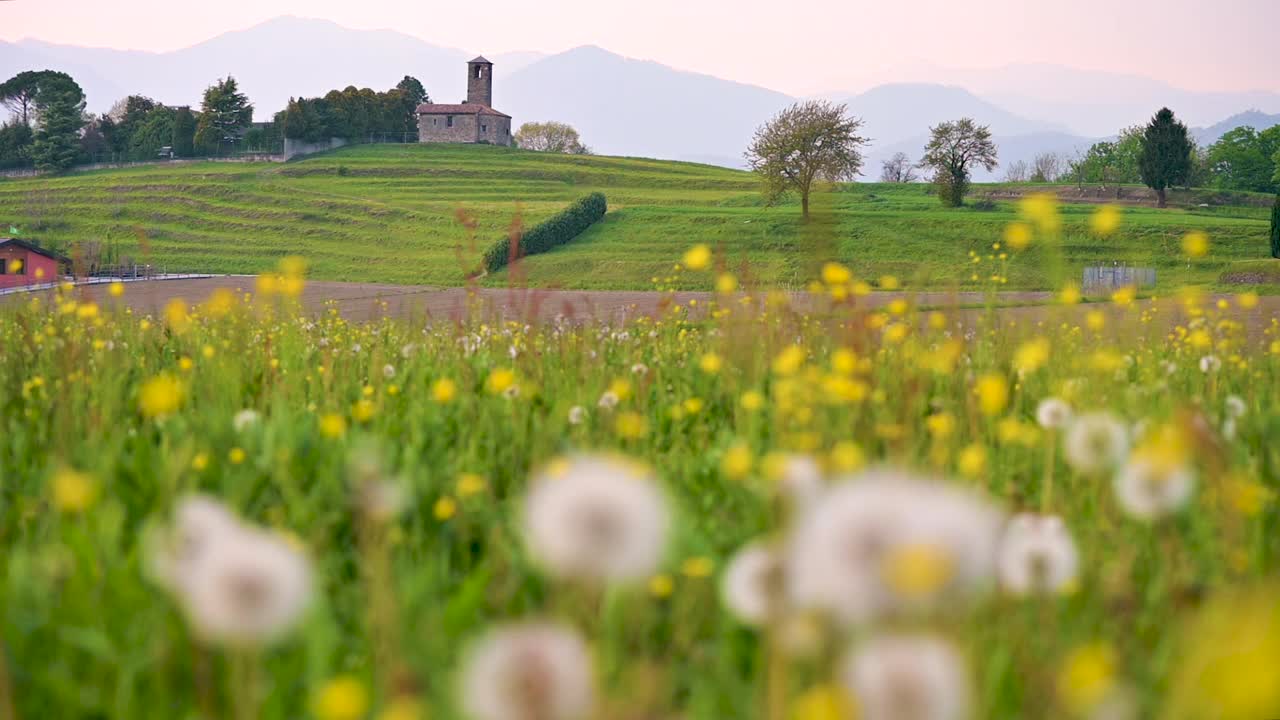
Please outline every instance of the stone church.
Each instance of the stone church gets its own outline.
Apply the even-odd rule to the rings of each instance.
[[[466,101],[461,104],[424,103],[417,107],[419,142],[480,143],[507,146],[512,144],[511,117],[492,108],[492,63],[482,56],[468,62],[468,91]]]

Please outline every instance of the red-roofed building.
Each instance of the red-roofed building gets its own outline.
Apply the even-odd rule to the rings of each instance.
[[[492,108],[492,63],[481,56],[468,63],[468,96],[465,103],[457,104],[424,103],[418,106],[417,111],[420,142],[481,143],[508,146],[512,143],[511,128],[511,117]]]
[[[0,238],[0,289],[54,282],[59,279],[60,266],[69,264],[69,260],[63,256],[19,239],[13,238]]]

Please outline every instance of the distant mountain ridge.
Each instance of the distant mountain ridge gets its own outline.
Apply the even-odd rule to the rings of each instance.
[[[464,62],[480,52],[495,62],[494,106],[521,122],[557,120],[573,124],[592,148],[602,154],[655,157],[743,167],[743,153],[757,127],[798,98],[779,91],[673,68],[654,61],[630,59],[591,45],[549,55],[538,52],[498,53],[438,46],[395,30],[352,30],[325,20],[280,17],[246,29],[225,33],[188,48],[162,53],[67,46],[31,40],[0,44],[0,81],[24,69],[58,69],[70,73],[85,87],[90,112],[104,112],[128,94],[144,94],[166,104],[198,105],[204,88],[218,78],[233,74],[254,104],[256,120],[268,119],[292,97],[317,95],[345,86],[392,88],[406,73],[420,79],[435,102],[458,102],[465,94]],[[1144,109],[1104,88],[1095,88],[1093,106],[1079,99],[1107,76],[1096,72],[1037,66],[1014,66],[984,73],[937,71],[940,81],[888,83],[857,93],[828,94],[865,121],[863,134],[871,138],[864,178],[878,177],[880,161],[899,151],[918,159],[931,125],[966,115],[991,126],[1000,150],[1002,168],[977,179],[1000,177],[1006,164],[1048,151],[1070,156],[1126,125],[1140,124],[1160,105],[1169,104],[1183,117],[1204,117],[1204,108],[1177,105],[1205,95],[1177,91],[1153,80],[1117,76],[1128,92],[1140,94]],[[1280,116],[1252,110],[1193,131],[1204,145],[1238,125],[1280,122]],[[1227,106],[1232,94],[1211,94],[1207,107]],[[1234,107],[1270,107],[1266,93]],[[1124,120],[1077,122],[1104,111]],[[1153,102],[1163,92],[1175,97],[1169,102]]]

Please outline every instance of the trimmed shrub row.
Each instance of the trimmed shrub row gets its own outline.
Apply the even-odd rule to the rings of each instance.
[[[518,253],[520,257],[546,252],[571,241],[604,216],[607,210],[607,203],[604,194],[596,192],[580,199],[561,212],[527,231],[519,240]],[[484,268],[493,273],[510,263],[511,240],[504,238],[493,245],[484,253]]]

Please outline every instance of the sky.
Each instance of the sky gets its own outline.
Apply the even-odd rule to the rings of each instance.
[[[440,45],[487,53],[527,50],[557,52],[584,44],[598,45],[617,53],[800,95],[859,88],[920,75],[931,68],[975,69],[1027,63],[1043,63],[1151,77],[1188,90],[1280,90],[1280,58],[1275,53],[1275,30],[1280,27],[1280,0],[875,0],[641,0],[462,0],[222,0],[210,3],[151,0],[0,0],[0,41],[33,38],[55,43],[159,51],[181,48],[282,15],[322,18],[356,29],[394,29]]]

